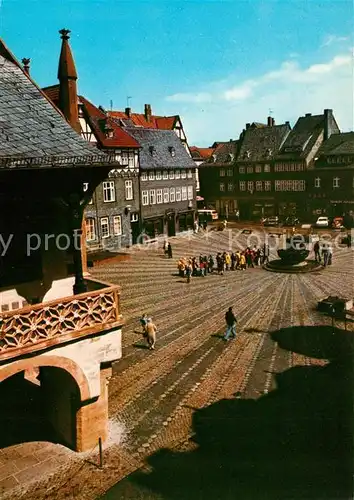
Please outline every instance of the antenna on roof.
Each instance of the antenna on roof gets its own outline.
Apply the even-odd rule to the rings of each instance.
[[[133,98],[131,96],[127,96],[127,105],[128,109],[130,106],[130,102],[129,101]]]

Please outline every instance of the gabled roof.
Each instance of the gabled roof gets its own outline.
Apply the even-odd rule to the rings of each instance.
[[[176,123],[180,118],[178,115],[167,117],[152,115],[149,121],[146,118],[144,114],[136,113],[132,113],[128,116],[124,111],[108,111],[108,115],[118,120],[122,120],[128,126],[134,125],[140,127],[152,129],[169,130],[173,130]]]
[[[235,161],[237,157],[238,149],[240,144],[240,140],[231,140],[228,142],[222,143],[218,143],[218,146],[214,149],[213,154],[200,166],[205,166],[207,167],[212,166],[216,166],[231,167]]]
[[[133,127],[126,129],[139,143],[141,147],[139,157],[140,167],[143,169],[152,169],[157,168],[161,169],[184,168],[195,168],[195,163],[189,155],[182,143],[174,131],[169,131],[146,128]]]
[[[191,146],[190,149],[191,154],[192,158],[206,160],[211,157],[215,149],[214,147],[206,148],[200,148],[196,146]]]
[[[2,166],[8,166],[5,158],[19,159],[15,166],[23,166],[23,159],[41,159],[40,164],[48,164],[43,160],[51,158],[53,164],[58,157],[64,166],[71,162],[62,161],[66,158],[71,159],[75,157],[97,157],[102,164],[106,158],[108,163],[109,158],[94,147],[86,143],[71,127],[29,76],[25,73],[20,65],[1,40],[0,41],[0,131],[0,158],[3,157]],[[28,162],[28,166],[35,167],[36,161]]]
[[[331,135],[327,140],[323,142],[316,155],[319,159],[321,156],[338,155],[354,155],[354,132],[343,133],[335,134]]]
[[[308,114],[299,118],[291,132],[282,146],[277,157],[280,160],[298,158],[306,158],[321,135],[324,131],[325,125],[325,114],[317,115]],[[329,129],[331,133],[339,133],[339,128],[331,112],[330,114],[329,119]]]
[[[84,114],[92,129],[96,138],[102,147],[107,148],[139,148],[140,146],[138,142],[124,129],[118,125],[114,119],[109,117],[102,111],[85,98],[82,96],[78,96],[82,105]],[[106,137],[104,131],[105,127],[111,128],[113,133],[113,137]]]
[[[283,124],[281,125],[276,125],[260,127],[250,127],[244,131],[237,157],[237,162],[271,161],[278,152],[279,149],[290,132],[290,124]]]

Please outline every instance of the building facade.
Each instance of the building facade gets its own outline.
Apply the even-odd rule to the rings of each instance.
[[[139,142],[141,147],[139,154],[140,176],[140,197],[141,203],[142,233],[153,239],[161,233],[171,236],[192,228],[195,220],[196,200],[196,188],[195,165],[179,138],[173,131],[134,127],[125,129]]]

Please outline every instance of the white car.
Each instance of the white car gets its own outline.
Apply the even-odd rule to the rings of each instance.
[[[329,217],[319,216],[316,222],[316,226],[321,227],[329,227]]]

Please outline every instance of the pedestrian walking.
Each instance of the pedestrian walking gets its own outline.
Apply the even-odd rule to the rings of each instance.
[[[223,338],[226,341],[228,341],[231,335],[235,339],[236,337],[236,326],[237,320],[235,315],[234,315],[232,306],[230,306],[228,310],[225,314],[225,319],[227,327],[226,331]]]
[[[169,258],[172,258],[172,247],[170,243],[168,243],[167,249],[167,253]]]
[[[316,241],[314,245],[314,250],[315,258],[316,262],[320,262],[320,248],[319,241]]]
[[[148,318],[145,330],[146,330],[146,337],[148,345],[150,350],[154,350],[155,346],[157,329],[155,324],[153,323],[151,318]]]

